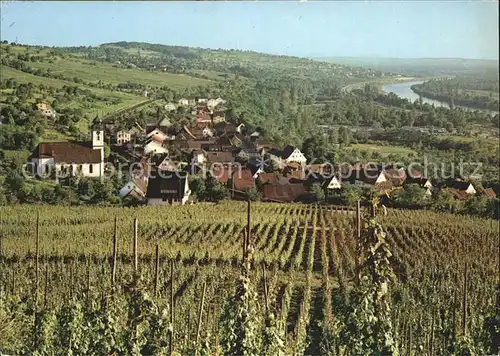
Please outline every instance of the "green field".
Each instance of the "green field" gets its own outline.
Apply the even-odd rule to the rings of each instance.
[[[387,146],[372,144],[353,144],[352,147],[355,148],[362,150],[366,150],[370,151],[379,152],[384,155],[395,154],[415,154],[415,151],[409,148],[402,147],[398,146]]]
[[[1,78],[13,78],[19,83],[32,83],[36,85],[44,85],[62,89],[63,86],[77,86],[83,89],[87,89],[102,97],[112,99],[117,98],[122,101],[116,105],[110,102],[94,102],[91,108],[84,107],[80,103],[76,101],[64,106],[76,108],[83,107],[85,111],[88,117],[94,117],[98,115],[104,116],[110,113],[121,110],[147,100],[144,97],[122,92],[90,87],[72,82],[51,78],[41,77],[26,73],[7,66],[2,66],[0,69],[0,74]]]
[[[80,60],[72,58],[57,58],[54,63],[42,62],[30,63],[31,67],[49,70],[54,74],[60,74],[70,78],[77,77],[86,81],[96,82],[100,81],[105,83],[116,84],[130,82],[142,84],[146,87],[167,86],[178,89],[207,85],[211,83],[211,81],[203,79],[191,77],[187,75],[166,73],[162,72],[151,72],[140,69],[130,68],[132,69],[119,68],[107,63],[84,60]]]

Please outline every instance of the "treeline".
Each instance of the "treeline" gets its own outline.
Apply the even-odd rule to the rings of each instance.
[[[450,106],[459,105],[470,107],[495,111],[499,111],[499,87],[498,72],[495,76],[487,77],[473,77],[469,76],[450,78],[434,79],[411,87],[412,90],[421,95],[430,98],[450,103]]]

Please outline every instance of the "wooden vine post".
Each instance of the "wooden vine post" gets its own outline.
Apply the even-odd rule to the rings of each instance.
[[[39,236],[39,213],[37,210],[36,227],[36,236],[35,257],[35,307],[38,303],[39,285]]]
[[[463,295],[463,300],[462,321],[462,336],[465,337],[467,332],[466,328],[467,314],[467,291],[468,265],[466,261],[465,264],[464,274]]]
[[[359,267],[360,262],[359,262],[361,250],[360,242],[361,240],[361,216],[360,201],[358,200],[356,204],[356,234],[357,247],[355,257],[355,276],[356,284],[359,285],[360,281],[360,265]]]
[[[114,224],[113,244],[112,253],[112,260],[111,281],[111,285],[113,291],[115,289],[116,279],[116,274],[117,254],[117,217],[115,217]]]
[[[497,311],[497,315],[500,315],[500,233],[498,236],[498,259],[497,264],[498,262],[497,269],[498,278],[497,293],[497,306],[496,304]]]
[[[262,265],[263,281],[264,297],[266,314],[267,316],[269,312],[269,305],[268,290],[266,274],[266,268],[264,262]]]
[[[136,218],[134,218],[133,229],[133,246],[134,266],[134,272],[137,273],[138,271],[138,250],[137,246],[138,240],[138,219]]]
[[[247,228],[246,239],[245,252],[249,251],[248,250],[248,247],[250,243],[251,239],[251,202],[249,198],[247,201]]]
[[[197,327],[195,343],[195,354],[198,355],[198,347],[200,335],[201,326],[203,310],[204,302],[206,291],[206,281],[203,286],[202,294],[199,306],[198,313]]]
[[[175,309],[175,305],[174,296],[175,298],[174,289],[174,259],[171,259],[170,290],[170,298],[171,296],[170,305],[170,321],[171,325],[170,338],[170,355],[172,355],[174,350],[174,323]]]
[[[3,232],[1,228],[2,226],[2,215],[0,211],[0,266],[3,262]],[[3,281],[3,277],[2,272],[3,268],[0,268],[0,298],[2,297]],[[5,289],[7,288],[6,286]]]
[[[46,263],[45,266],[45,278],[44,291],[44,295],[43,304],[44,308],[47,308],[47,302],[48,286],[49,272],[48,267],[48,263]]]
[[[156,298],[158,295],[159,275],[159,241],[157,238],[155,248],[155,271],[154,290],[154,294]]]
[[[36,227],[35,256],[35,292],[34,315],[34,330],[35,328],[34,337],[34,345],[37,349],[39,342],[39,332],[38,328],[39,324],[38,322],[39,318],[38,307],[38,298],[39,290],[38,292],[39,282],[39,211],[37,211],[36,223]]]

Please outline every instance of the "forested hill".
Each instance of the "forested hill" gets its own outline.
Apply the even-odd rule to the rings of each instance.
[[[118,42],[102,44],[98,47],[87,48],[83,47],[64,49],[70,51],[87,52],[89,58],[102,59],[110,62],[121,56],[128,55],[130,61],[136,65],[141,66],[147,64],[149,69],[167,70],[173,72],[186,72],[190,74],[197,74],[191,71],[206,70],[237,74],[244,77],[253,78],[259,77],[270,72],[283,76],[288,75],[297,78],[317,79],[324,78],[333,78],[341,84],[355,82],[359,79],[381,76],[381,72],[363,68],[313,60],[305,58],[259,53],[252,51],[217,49],[209,49],[146,43],[140,42]]]

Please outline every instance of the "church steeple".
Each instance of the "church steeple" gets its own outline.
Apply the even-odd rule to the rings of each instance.
[[[96,117],[93,122],[91,126],[91,134],[92,148],[96,149],[105,147],[104,146],[104,127],[102,122],[102,118]]]

